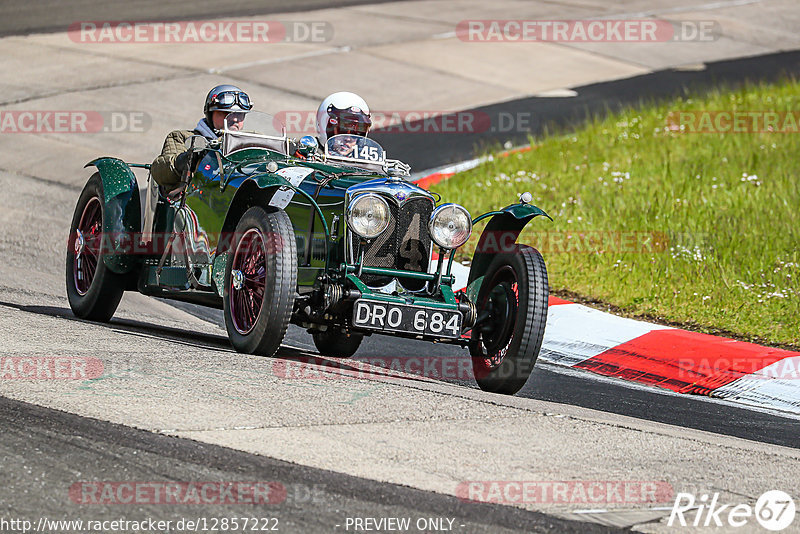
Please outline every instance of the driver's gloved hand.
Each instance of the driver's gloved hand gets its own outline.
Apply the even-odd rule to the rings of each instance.
[[[183,152],[176,156],[173,166],[174,170],[182,180],[186,174],[193,154],[192,151],[188,151]]]

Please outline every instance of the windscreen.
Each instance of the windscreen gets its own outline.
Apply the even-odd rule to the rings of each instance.
[[[381,165],[385,165],[385,158],[384,151],[380,144],[373,140],[362,136],[347,134],[342,134],[331,137],[326,144],[326,157],[341,158],[361,162]]]
[[[256,112],[243,113],[237,112],[231,112],[226,117],[223,133],[224,139],[224,153],[226,154],[246,148],[264,148],[284,154],[288,153],[287,140],[284,125],[275,117],[266,113]]]

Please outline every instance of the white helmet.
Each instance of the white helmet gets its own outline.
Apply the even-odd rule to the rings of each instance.
[[[338,92],[330,95],[323,100],[317,111],[317,131],[320,142],[324,145],[330,137],[340,134],[352,134],[366,137],[371,125],[370,112],[367,103],[359,96],[350,92]]]

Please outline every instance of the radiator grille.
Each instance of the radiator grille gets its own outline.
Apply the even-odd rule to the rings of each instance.
[[[427,272],[431,248],[431,240],[427,225],[434,206],[430,199],[421,198],[408,200],[400,208],[393,200],[389,200],[391,220],[386,231],[368,245],[364,253],[364,265],[369,267],[390,268],[421,272]],[[378,287],[388,284],[393,278],[373,275],[362,275],[362,279],[368,286]],[[399,279],[401,285],[410,290],[420,290],[424,288],[425,281],[407,279]],[[353,259],[357,261],[361,252],[358,237],[350,233],[350,245],[353,252]]]

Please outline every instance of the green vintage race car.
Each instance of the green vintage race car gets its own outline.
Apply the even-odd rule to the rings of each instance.
[[[186,142],[195,157],[177,194],[167,195],[150,179],[143,202],[133,169],[150,167],[104,156],[87,164],[96,168],[80,195],[73,217],[66,258],[66,283],[69,302],[76,317],[98,321],[110,321],[125,290],[223,309],[229,338],[236,351],[272,356],[278,350],[290,321],[308,330],[322,355],[348,358],[355,353],[364,336],[375,333],[469,346],[475,378],[483,390],[514,394],[526,383],[540,350],[547,316],[548,286],[545,263],[536,249],[515,243],[521,230],[533,218],[546,213],[531,204],[528,193],[517,203],[472,219],[466,209],[407,181],[408,165],[386,158],[383,148],[371,138],[346,135],[334,136],[321,148],[313,137],[290,140],[272,115],[250,112],[241,130],[226,127],[220,140],[210,145],[199,135]],[[454,292],[453,259],[456,250],[467,242],[475,222],[490,218],[477,245],[465,289]]]

